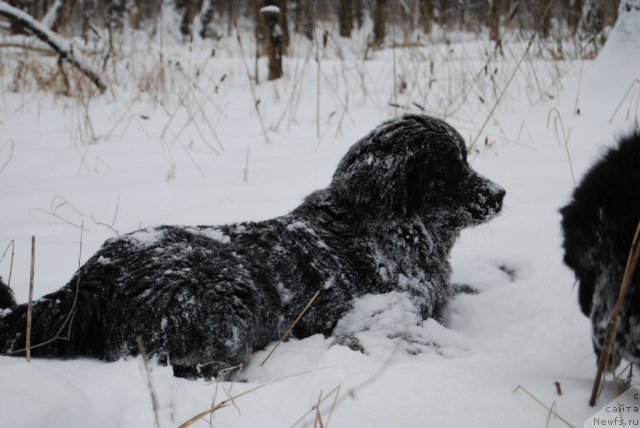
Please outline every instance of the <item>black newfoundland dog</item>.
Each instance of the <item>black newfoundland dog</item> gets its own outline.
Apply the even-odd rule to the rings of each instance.
[[[32,344],[40,344],[58,335],[69,337],[32,349],[33,356],[62,357],[88,356],[112,361],[138,352],[139,339],[148,353],[173,366],[175,375],[189,377],[214,375],[220,368],[245,363],[253,352],[280,338],[318,289],[319,297],[296,326],[292,335],[299,338],[319,333],[328,335],[359,295],[404,290],[417,304],[423,317],[437,317],[451,294],[448,255],[461,229],[491,220],[501,209],[505,190],[470,169],[463,137],[444,121],[421,115],[406,115],[383,123],[355,144],[341,161],[328,188],[311,193],[299,207],[284,216],[262,222],[215,226],[163,226],[144,229],[106,241],[102,248],[82,266],[66,286],[33,302]],[[27,305],[16,305],[6,284],[0,285],[0,289],[0,353],[24,354]]]
[[[618,296],[631,245],[640,217],[640,129],[621,139],[616,147],[611,149],[589,170],[573,193],[572,201],[561,210],[564,235],[564,262],[574,271],[579,284],[579,301],[582,312],[591,319],[594,350],[599,355],[606,335],[608,322],[611,318]],[[632,283],[621,314],[621,322],[617,337],[615,361],[619,363],[621,357],[635,364],[640,365],[640,272],[636,272],[632,279]]]

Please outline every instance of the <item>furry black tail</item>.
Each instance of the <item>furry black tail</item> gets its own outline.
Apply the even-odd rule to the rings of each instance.
[[[8,285],[4,283],[0,276],[0,309],[12,309],[17,305],[15,300],[13,291]]]
[[[69,284],[55,292],[33,301],[31,335],[32,356],[53,357],[88,356],[104,358],[104,347],[102,336],[101,310],[96,299],[92,297],[90,283],[85,287],[78,287],[73,279]],[[10,287],[0,281],[0,355],[24,355],[26,343],[27,304],[17,305]]]

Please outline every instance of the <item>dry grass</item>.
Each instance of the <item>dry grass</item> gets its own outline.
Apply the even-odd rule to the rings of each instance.
[[[338,402],[338,399],[342,385],[338,385],[331,390],[328,394],[324,395],[321,390],[318,399],[314,406],[313,406],[292,424],[289,428],[294,428],[300,424],[310,415],[314,414],[314,428],[321,425],[325,428],[328,428],[334,411]],[[322,418],[321,405],[331,397],[333,397],[333,400],[325,421]]]
[[[268,386],[287,380],[323,370],[323,368],[316,369],[293,374],[275,379],[259,385],[250,388],[242,392],[238,393],[223,400],[216,404],[215,403],[209,408],[195,415],[186,421],[179,425],[179,428],[186,428],[196,423],[206,417],[230,405],[235,405],[235,401],[241,398],[251,394]],[[325,399],[329,396],[328,394]]]
[[[25,338],[26,336],[25,350],[26,348],[26,358],[27,362],[30,362],[31,356],[31,336],[33,300],[34,281],[35,269],[35,236],[32,236],[31,241],[31,259],[30,272],[28,305],[27,312],[26,333]]]
[[[638,124],[639,113],[640,103],[640,79],[636,78],[631,84],[629,88],[623,97],[610,118],[608,123],[611,123],[624,103],[627,98],[631,95],[630,102],[629,102],[625,119],[629,121],[631,110],[633,107],[633,101],[634,95],[636,100],[635,107],[635,123]]]
[[[260,367],[264,366],[270,357],[289,335],[293,329],[302,318],[315,301],[322,290],[318,290],[312,297],[298,315],[280,339],[274,346],[272,349],[261,363]]]
[[[518,384],[512,393],[516,393],[520,391],[524,392],[527,396],[538,404],[545,409],[548,413],[546,426],[548,426],[552,416],[553,417],[571,428],[575,427],[560,415],[556,411],[555,401],[549,406],[530,392],[524,387]]]
[[[76,306],[80,287],[81,275],[81,268],[83,237],[84,225],[82,222],[80,228],[80,237],[78,261],[78,269],[76,279],[76,288],[72,305],[64,321],[53,337],[34,345],[30,344],[31,322],[31,315],[29,314],[27,320],[27,333],[28,337],[24,348],[11,351],[10,354],[16,354],[25,352],[29,361],[31,350],[42,347],[59,340],[69,340],[70,335],[73,322],[76,311]],[[35,237],[32,237],[31,269],[30,280],[29,303],[29,312],[31,307],[33,292],[33,282],[35,259]],[[62,335],[65,329],[67,329],[66,335]]]
[[[154,418],[154,423],[156,428],[160,428],[159,417],[159,407],[157,395],[153,383],[152,376],[152,372],[149,358],[147,354],[141,338],[139,335],[136,340],[138,352],[141,356],[146,380],[147,384],[147,389],[150,395],[150,396]]]
[[[525,81],[526,95],[532,105],[556,96],[569,57],[578,55],[584,50],[576,44],[572,49],[561,33],[554,40],[539,40],[533,32],[504,30],[501,45],[479,44],[476,52],[463,43],[422,35],[419,31],[406,32],[404,44],[390,43],[390,49],[369,50],[365,56],[360,55],[368,46],[366,29],[356,31],[351,39],[333,38],[335,28],[320,23],[317,30],[326,36],[326,43],[316,43],[294,33],[285,65],[286,75],[282,80],[259,85],[249,71],[244,47],[253,37],[245,22],[235,25],[235,36],[211,41],[211,55],[202,55],[204,45],[172,45],[163,38],[130,31],[125,34],[94,33],[86,44],[77,47],[95,65],[99,65],[109,89],[107,96],[125,107],[108,132],[97,133],[92,120],[92,101],[98,94],[92,83],[72,67],[61,67],[55,57],[36,52],[5,48],[0,59],[0,69],[12,70],[11,76],[0,80],[0,85],[21,93],[36,91],[50,93],[77,110],[77,126],[69,133],[81,156],[80,171],[96,171],[86,160],[88,146],[104,139],[123,137],[132,122],[141,125],[131,108],[139,102],[149,101],[168,116],[162,134],[163,148],[177,146],[184,151],[202,177],[206,177],[206,171],[187,149],[192,143],[183,136],[189,133],[198,135],[195,143],[204,145],[215,154],[224,154],[224,146],[216,131],[216,120],[224,120],[226,113],[218,98],[226,83],[249,85],[256,114],[266,143],[270,141],[270,132],[278,132],[286,121],[288,130],[298,121],[300,108],[315,97],[315,124],[318,143],[327,135],[342,136],[345,120],[355,123],[351,110],[362,105],[373,106],[388,115],[409,111],[422,112],[468,124],[473,139],[470,149],[492,148],[498,140],[507,142],[519,139],[508,135],[496,121],[494,113],[498,108],[509,108],[511,102],[523,94],[507,93],[515,80]],[[238,47],[244,64],[245,78],[230,68],[222,73],[223,78],[211,74],[212,51],[222,51],[236,59]],[[175,176],[176,161],[167,159],[167,181]],[[563,60],[558,62],[556,45],[564,45]],[[461,40],[478,36],[462,33]],[[477,124],[478,117],[484,117],[484,124]],[[309,66],[315,58],[317,67]]]
[[[571,175],[574,185],[576,185],[576,180],[573,165],[569,148],[569,144],[568,137],[565,131],[564,124],[560,112],[556,108],[552,108],[549,113],[547,120],[547,128],[549,128],[550,123],[552,116],[553,118],[555,137],[558,144],[565,148],[566,152]]]

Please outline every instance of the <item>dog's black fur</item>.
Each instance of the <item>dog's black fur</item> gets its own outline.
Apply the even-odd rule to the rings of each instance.
[[[287,215],[262,222],[210,227],[163,226],[141,230],[106,241],[102,248],[84,264],[65,287],[35,301],[31,342],[37,344],[55,336],[59,330],[69,337],[32,350],[35,356],[60,357],[89,356],[112,361],[138,352],[137,337],[141,338],[147,352],[174,366],[174,374],[188,377],[215,374],[219,362],[232,365],[246,362],[252,353],[279,338],[318,289],[320,295],[292,332],[298,338],[318,333],[330,334],[340,317],[352,306],[353,299],[364,294],[404,290],[416,301],[423,317],[437,317],[451,293],[448,255],[461,229],[488,221],[500,211],[505,190],[474,172],[467,163],[465,143],[459,134],[445,122],[428,116],[406,115],[385,122],[355,144],[341,161],[329,187],[310,194],[300,206]],[[14,353],[24,346],[26,304],[0,311],[0,353]],[[8,295],[7,285],[0,285],[0,291]],[[71,322],[61,328],[71,311]]]
[[[636,130],[625,137],[621,138],[617,146],[611,149],[588,171],[575,191],[569,204],[561,209],[564,238],[564,261],[574,272],[579,283],[579,302],[582,312],[591,319],[594,350],[599,355],[619,292],[633,237],[640,218],[640,131]],[[640,364],[640,273],[636,272],[632,279],[632,284],[623,307],[616,347],[616,362],[622,357],[636,364]]]
[[[13,291],[9,287],[5,285],[1,276],[0,278],[0,310],[5,309],[10,309],[15,308],[16,304]]]

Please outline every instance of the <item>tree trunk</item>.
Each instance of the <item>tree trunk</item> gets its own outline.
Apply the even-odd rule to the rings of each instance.
[[[82,22],[82,37],[84,41],[85,45],[87,45],[89,40],[90,19],[93,13],[93,0],[85,0],[83,7]]]
[[[19,21],[15,20],[10,22],[10,33],[14,35],[17,34],[25,34],[25,30]],[[23,0],[9,0],[8,3],[9,5],[21,10],[25,11],[25,6]]]
[[[420,0],[419,4],[420,18],[420,22],[422,26],[423,30],[426,34],[431,34],[433,24],[434,14],[434,0]]]
[[[541,37],[545,39],[546,39],[550,36],[551,30],[551,10],[546,10],[546,14],[545,11],[545,6],[543,6],[543,12],[541,33]]]
[[[32,15],[36,20],[40,21],[44,15],[46,11],[46,1],[40,0],[35,0],[34,2],[33,0],[32,12],[31,10]]]
[[[186,39],[190,38],[192,34],[191,29],[191,25],[193,20],[195,16],[202,6],[202,0],[176,0],[175,4],[176,6],[176,10],[181,14],[180,31],[184,38]]]
[[[301,5],[301,15],[302,33],[310,40],[314,40],[315,20],[315,8],[316,0],[300,0],[299,4]]]
[[[490,40],[497,43],[500,39],[500,31],[499,29],[501,4],[500,0],[492,0],[488,16],[489,36]]]
[[[294,32],[299,34],[300,32],[301,34],[301,21],[302,13],[301,4],[301,0],[292,0],[293,6],[293,14]]]
[[[273,80],[280,78],[283,74],[282,62],[282,58],[284,50],[284,37],[282,29],[280,26],[281,15],[280,10],[274,10],[263,8],[260,11],[262,21],[267,30],[266,36],[268,56],[269,60],[268,65],[269,70],[268,79]]]
[[[235,4],[233,0],[226,0],[227,4],[227,20],[228,18],[227,25],[227,35],[230,37],[232,34],[232,32],[235,20]]]
[[[582,12],[584,4],[584,0],[574,0],[569,2],[567,6],[567,24],[573,36],[576,34],[580,21],[582,17]]]
[[[56,24],[53,28],[56,32],[62,33],[69,28],[72,21],[73,7],[73,0],[63,0],[63,3],[59,11],[59,17]]]
[[[119,30],[123,28],[124,24],[125,0],[110,0],[108,8],[108,24],[113,30],[117,29]]]
[[[387,0],[376,0],[374,13],[373,42],[373,46],[379,46],[383,44],[385,36],[386,12]]]
[[[288,23],[288,0],[282,0],[278,2],[281,11],[280,16],[280,26],[282,30],[283,36],[283,42],[285,49],[289,46],[290,41],[290,37]]]
[[[345,37],[351,37],[351,32],[353,28],[352,0],[340,0],[339,5],[338,13],[339,27],[339,32],[340,36]]]
[[[255,49],[254,74],[255,82],[257,86],[260,82],[259,73],[259,63],[260,53],[261,37],[263,33],[262,28],[262,20],[259,12],[260,6],[260,0],[253,0],[253,8],[254,12],[253,16],[254,22]],[[240,34],[237,34],[238,41],[240,42]]]
[[[363,0],[353,0],[354,6],[354,12],[356,24],[359,30],[362,27],[364,23],[364,7]]]
[[[442,28],[447,28],[451,23],[454,12],[452,4],[452,0],[439,0],[438,3],[439,8],[439,12],[438,16],[439,16],[438,22]]]
[[[201,38],[205,38],[209,36],[208,28],[213,18],[215,4],[215,0],[204,0],[200,15],[200,30],[199,34]]]
[[[604,3],[604,26],[613,26],[617,20],[618,16],[618,12],[620,4],[620,0],[611,0],[613,1],[608,1]]]

